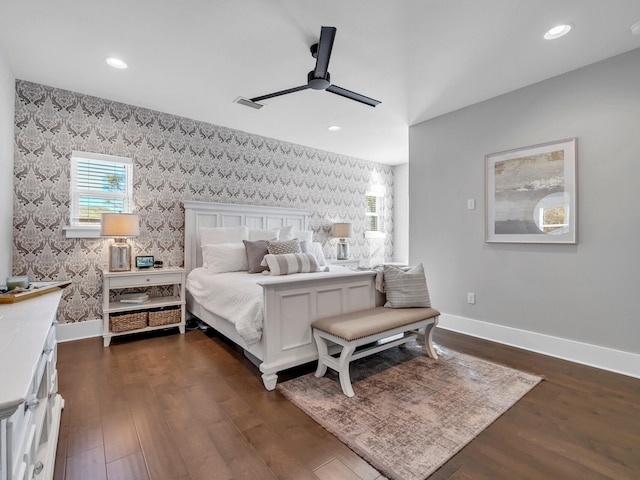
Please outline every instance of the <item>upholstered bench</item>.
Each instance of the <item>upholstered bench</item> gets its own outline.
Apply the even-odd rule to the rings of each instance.
[[[316,320],[311,324],[319,355],[316,377],[323,377],[328,367],[338,373],[343,393],[349,397],[354,396],[350,378],[349,365],[351,361],[406,343],[420,334],[424,335],[425,349],[430,357],[437,359],[438,357],[433,347],[432,340],[433,329],[437,324],[440,312],[430,307],[418,308],[404,308],[394,309],[382,307],[375,308],[348,313]],[[329,355],[329,342],[342,346],[339,358]],[[403,333],[401,338],[375,343],[379,341]],[[356,352],[356,347],[372,344],[372,345]]]

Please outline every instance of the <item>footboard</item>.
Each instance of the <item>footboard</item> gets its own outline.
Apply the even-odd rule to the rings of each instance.
[[[262,362],[259,366],[266,390],[274,390],[277,380],[277,372],[295,366],[316,360],[318,356],[310,325],[316,319],[374,307],[375,303],[375,272],[365,271],[347,275],[323,276],[317,280],[308,278],[301,280],[286,277],[261,281],[264,291],[264,324],[262,336],[263,354]]]

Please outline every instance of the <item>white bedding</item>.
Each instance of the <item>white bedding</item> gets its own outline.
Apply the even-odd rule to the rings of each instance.
[[[277,277],[243,272],[212,273],[209,269],[200,267],[190,271],[185,286],[196,302],[209,311],[224,318],[233,324],[241,338],[249,345],[259,342],[262,334],[263,312],[263,287],[257,282],[266,283],[273,281],[292,281],[307,277],[317,278],[318,276],[354,273],[350,269],[338,266],[331,266],[329,272],[304,273]]]

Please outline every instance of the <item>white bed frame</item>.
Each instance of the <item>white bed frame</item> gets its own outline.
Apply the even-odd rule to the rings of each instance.
[[[295,275],[268,278],[268,282],[258,280],[263,287],[264,299],[264,322],[260,343],[248,346],[238,334],[233,324],[221,317],[204,309],[187,291],[187,310],[192,314],[244,349],[246,356],[259,366],[265,388],[270,391],[275,388],[279,371],[316,360],[319,354],[314,343],[310,323],[316,319],[374,307],[376,302],[375,287],[375,273],[371,271],[354,271],[347,274],[319,274],[317,278],[299,278]],[[308,230],[309,211],[300,209],[186,201],[184,205],[185,211],[185,267],[187,274],[193,269],[202,265],[199,227],[223,227],[244,225],[257,229],[274,229],[290,225],[296,230]]]

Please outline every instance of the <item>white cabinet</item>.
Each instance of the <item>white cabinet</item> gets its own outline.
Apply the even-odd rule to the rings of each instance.
[[[58,392],[58,382],[56,366],[57,348],[55,333],[55,317],[62,291],[54,291],[22,302],[0,306],[0,480],[50,480],[53,474],[61,412],[64,402]]]
[[[124,272],[115,272],[103,271],[103,343],[105,347],[109,346],[112,337],[116,336],[177,326],[181,334],[185,332],[185,269],[175,267],[167,267],[160,269],[140,269]],[[147,302],[138,304],[123,303],[116,298],[111,298],[111,290],[132,291],[148,291],[153,287],[170,287],[171,292],[167,295],[151,295]],[[117,329],[112,322],[129,322],[125,327],[120,324]],[[162,318],[169,318],[169,324],[162,320],[154,323],[154,318]]]

